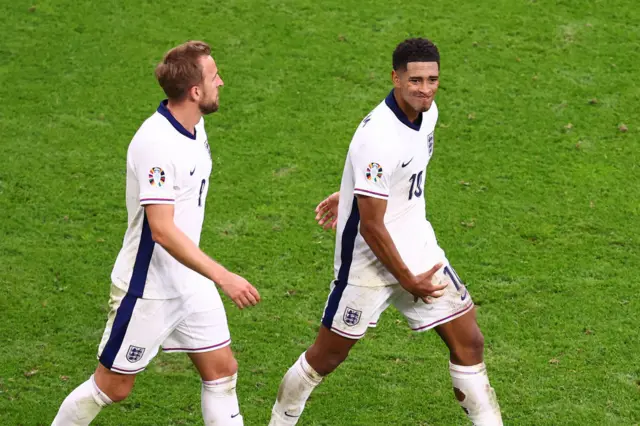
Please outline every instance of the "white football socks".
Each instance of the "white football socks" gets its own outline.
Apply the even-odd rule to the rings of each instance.
[[[243,418],[240,414],[239,406],[236,393],[237,373],[232,376],[219,379],[212,381],[203,381],[202,385],[201,402],[203,419],[205,425],[226,426],[243,426]]]
[[[307,400],[313,390],[322,380],[322,376],[315,371],[308,363],[304,352],[299,358],[293,366],[288,371],[285,375],[280,385],[276,401],[273,407],[271,420],[268,426],[288,426],[296,424],[304,409]]]
[[[57,415],[53,421],[52,426],[87,426],[98,414],[102,408],[112,403],[109,397],[98,388],[92,375],[89,380],[79,386],[67,396],[60,407]]]
[[[485,364],[483,363],[472,366],[461,366],[450,363],[449,364],[455,394],[461,406],[475,426],[503,426],[499,405],[494,389],[490,385]]]

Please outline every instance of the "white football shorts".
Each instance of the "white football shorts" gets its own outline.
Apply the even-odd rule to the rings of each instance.
[[[322,324],[332,331],[344,337],[352,339],[359,339],[363,337],[369,327],[375,327],[381,314],[392,304],[405,316],[410,328],[415,331],[425,331],[459,317],[473,309],[473,302],[465,286],[448,262],[444,262],[444,266],[436,273],[436,277],[449,281],[449,285],[445,289],[444,295],[439,298],[435,298],[430,305],[420,300],[414,303],[414,296],[398,284],[375,287],[356,286],[336,281],[331,282],[330,291],[322,320]]]
[[[188,352],[193,353],[217,350],[229,345],[231,341],[224,307],[215,286],[212,282],[210,286],[204,285],[201,290],[186,296],[169,299],[144,299],[131,295],[112,284],[109,306],[110,310],[106,326],[98,352],[98,358],[101,364],[112,371],[125,374],[135,374],[144,370],[157,353],[160,347],[166,352]]]

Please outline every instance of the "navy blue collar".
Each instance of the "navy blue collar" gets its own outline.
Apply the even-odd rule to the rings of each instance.
[[[168,100],[166,99],[160,102],[157,112],[164,116],[178,132],[187,137],[193,140],[196,140],[196,130],[194,127],[194,134],[191,133],[180,124],[167,108]]]
[[[388,96],[384,99],[386,104],[401,122],[410,128],[414,130],[419,131],[421,126],[423,115],[422,113],[419,114],[415,122],[415,123],[410,121],[404,112],[399,106],[394,96],[394,90],[392,89]]]

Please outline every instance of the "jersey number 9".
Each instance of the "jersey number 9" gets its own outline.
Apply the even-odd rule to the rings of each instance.
[[[206,184],[206,180],[204,178],[201,183],[199,194],[198,202],[198,206],[201,207],[202,205],[202,195]]]

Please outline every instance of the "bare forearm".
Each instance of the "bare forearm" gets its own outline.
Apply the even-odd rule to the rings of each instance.
[[[360,231],[365,241],[380,261],[398,281],[403,286],[413,280],[413,275],[402,259],[389,233],[384,224],[370,225],[365,225],[361,224]]]
[[[154,235],[154,240],[159,244],[174,258],[187,267],[210,279],[216,283],[220,283],[224,275],[229,273],[224,267],[216,262],[208,256],[189,238],[178,228],[174,226],[166,230],[159,235]]]

